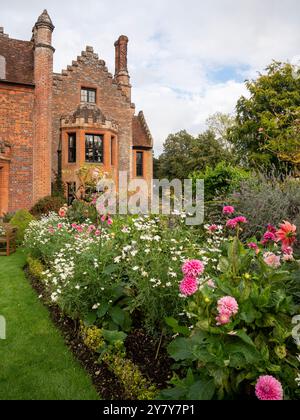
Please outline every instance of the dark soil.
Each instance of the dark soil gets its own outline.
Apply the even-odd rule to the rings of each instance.
[[[58,306],[53,305],[49,306],[49,296],[47,296],[43,285],[39,280],[33,278],[29,273],[27,269],[25,269],[26,274],[32,286],[41,298],[41,300],[50,312],[51,319],[61,332],[64,338],[66,343],[75,356],[90,375],[94,385],[101,398],[107,400],[125,400],[125,392],[123,387],[119,382],[115,375],[111,372],[105,364],[99,364],[97,355],[89,350],[83,343],[81,338],[77,333],[78,327],[72,319],[62,315]],[[136,329],[127,336],[126,343],[127,356],[135,363],[146,378],[159,389],[165,389],[171,376],[171,368],[172,360],[169,358],[165,349],[164,339],[160,345],[160,339],[155,339],[149,336],[141,329]]]

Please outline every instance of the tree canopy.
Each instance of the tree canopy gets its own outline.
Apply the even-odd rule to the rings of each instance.
[[[181,179],[188,179],[190,174],[195,171],[202,171],[208,166],[215,167],[219,162],[230,158],[230,154],[216,138],[215,134],[210,130],[207,131],[195,137],[184,130],[174,134],[169,135],[165,143],[163,152],[159,159],[157,173],[160,178],[165,178],[172,179],[176,178]]]
[[[273,62],[266,70],[266,74],[260,74],[257,80],[245,82],[250,94],[249,98],[241,97],[237,104],[237,112],[235,125],[228,130],[228,139],[234,144],[236,151],[244,164],[267,169],[274,165],[278,167],[284,162],[293,167],[300,165],[300,74],[295,67],[287,63]]]

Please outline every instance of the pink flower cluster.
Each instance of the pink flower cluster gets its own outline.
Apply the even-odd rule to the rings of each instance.
[[[98,229],[97,229],[95,225],[91,225],[87,227],[86,225],[79,225],[75,223],[74,223],[70,226],[79,233],[83,233],[86,232],[89,234],[94,234],[95,236],[99,236],[101,233],[102,232]]]
[[[244,224],[248,223],[248,221],[246,217],[242,216],[239,216],[233,219],[228,220],[226,226],[231,229],[235,229],[239,224]]]
[[[239,307],[237,302],[236,299],[230,296],[228,296],[221,298],[218,302],[218,311],[219,315],[216,317],[217,325],[225,325],[231,322],[231,317],[237,314],[239,310]]]
[[[182,269],[183,275],[184,273],[184,278],[180,284],[179,288],[182,295],[187,296],[191,296],[195,294],[198,290],[199,284],[198,277],[203,273],[205,268],[203,262],[199,260],[188,260],[183,264]]]
[[[261,376],[258,380],[256,385],[255,390],[256,395],[259,400],[268,400],[270,401],[283,400],[283,389],[281,383],[276,379],[272,376],[265,375],[267,376]]]

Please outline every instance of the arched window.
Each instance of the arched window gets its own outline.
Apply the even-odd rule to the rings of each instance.
[[[6,61],[5,57],[0,55],[0,79],[6,79]]]

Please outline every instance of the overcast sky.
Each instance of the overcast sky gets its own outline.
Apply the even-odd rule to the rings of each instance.
[[[88,45],[92,45],[97,53],[106,61],[110,71],[114,73],[114,42],[121,33],[129,36],[129,67],[133,89],[133,100],[138,110],[143,109],[155,140],[155,149],[157,154],[162,151],[162,144],[168,134],[184,129],[194,134],[204,130],[207,117],[216,112],[233,112],[237,99],[245,92],[244,79],[253,77],[274,59],[294,61],[300,54],[300,32],[299,28],[300,8],[299,0],[144,0],[0,0],[0,24],[11,37],[30,40],[32,26],[43,9],[47,8],[55,26],[53,43],[56,49],[54,67],[57,72],[66,67]]]

